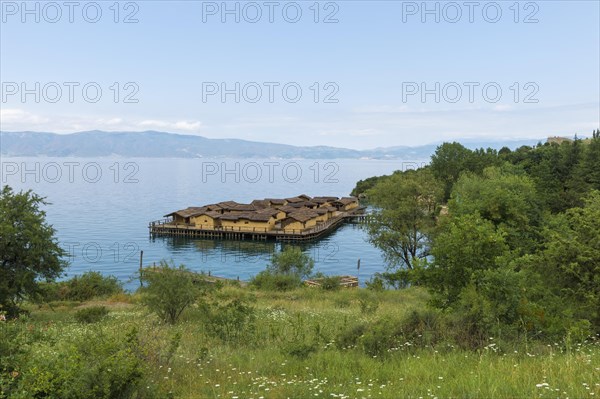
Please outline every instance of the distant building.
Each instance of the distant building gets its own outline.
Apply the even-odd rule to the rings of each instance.
[[[552,143],[561,144],[564,142],[572,142],[573,140],[569,138],[565,137],[553,136],[547,138],[547,143]]]

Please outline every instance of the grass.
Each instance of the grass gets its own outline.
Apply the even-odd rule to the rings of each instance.
[[[148,355],[148,364],[152,379],[164,392],[178,398],[413,398],[513,398],[517,397],[562,398],[592,398],[600,396],[600,346],[597,342],[566,348],[562,345],[533,344],[513,350],[500,350],[491,336],[489,346],[477,351],[466,351],[446,344],[418,349],[406,342],[384,357],[370,356],[357,349],[341,349],[335,346],[335,339],[341,331],[360,322],[370,323],[383,317],[399,318],[415,309],[422,309],[427,299],[427,293],[417,288],[375,294],[365,290],[344,290],[329,292],[316,289],[300,289],[289,292],[256,292],[243,288],[223,287],[212,300],[222,303],[241,298],[249,302],[256,310],[255,328],[236,341],[225,342],[207,329],[205,312],[202,306],[192,307],[185,312],[177,325],[171,326],[161,323],[141,306],[136,295],[108,300],[87,302],[79,306],[66,303],[52,307],[32,307],[29,323],[40,334],[54,337],[43,341],[53,345],[62,337],[96,329],[100,335],[135,327],[139,332],[139,337],[151,347],[160,349],[161,355]],[[82,306],[106,306],[110,311],[108,316],[98,323],[82,326],[73,321],[75,312]],[[377,307],[366,311],[360,304],[365,295],[376,295]],[[174,344],[174,353],[165,350]]]

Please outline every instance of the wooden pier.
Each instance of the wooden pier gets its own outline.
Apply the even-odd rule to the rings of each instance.
[[[246,287],[249,283],[246,281],[240,280],[239,276],[235,279],[216,276],[212,275],[209,270],[208,273],[191,271],[192,270],[184,270],[186,271],[181,271],[182,275],[189,277],[192,282],[196,284],[199,283],[218,284],[216,283],[238,285],[241,287]],[[153,273],[160,272],[161,269],[155,264],[142,269],[141,268],[140,273]]]
[[[217,239],[236,240],[252,240],[299,241],[306,241],[316,239],[333,231],[346,222],[362,223],[369,221],[369,215],[364,214],[364,208],[360,208],[355,210],[342,213],[314,227],[302,230],[285,230],[278,229],[268,230],[259,228],[229,227],[218,227],[207,229],[197,227],[193,225],[182,223],[176,223],[171,220],[167,219],[160,220],[149,223],[149,231],[152,236],[179,236],[183,237]]]
[[[338,276],[340,279],[339,285],[343,288],[357,288],[359,284],[358,281],[358,277],[345,275],[346,276]],[[309,287],[321,287],[322,278],[317,278],[315,279],[311,279],[304,281],[305,285]]]

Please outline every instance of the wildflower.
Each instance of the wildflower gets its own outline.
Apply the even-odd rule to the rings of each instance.
[[[536,384],[536,387],[539,388],[545,387],[549,386],[549,384],[544,382],[545,383]]]

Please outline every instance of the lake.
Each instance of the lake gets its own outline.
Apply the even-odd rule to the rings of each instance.
[[[215,275],[246,280],[265,268],[273,252],[281,250],[286,244],[273,242],[231,241],[149,236],[148,222],[162,218],[166,214],[183,208],[228,200],[246,203],[254,199],[288,197],[300,194],[348,196],[358,180],[376,175],[389,174],[395,170],[412,168],[422,165],[424,161],[378,160],[333,160],[229,159],[138,159],[108,158],[97,159],[75,158],[2,158],[1,162],[1,182],[16,190],[30,189],[47,198],[47,220],[55,227],[59,241],[69,254],[70,265],[66,271],[66,278],[91,270],[114,275],[124,282],[127,289],[134,289],[138,283],[133,278],[139,266],[140,251],[144,251],[144,265],[150,265],[164,259],[185,265],[192,270],[210,272]],[[347,224],[322,239],[300,245],[315,261],[315,272],[358,275],[362,284],[375,273],[386,269],[380,251],[366,241],[366,234],[358,225]],[[357,261],[360,257],[362,266],[357,272]]]

